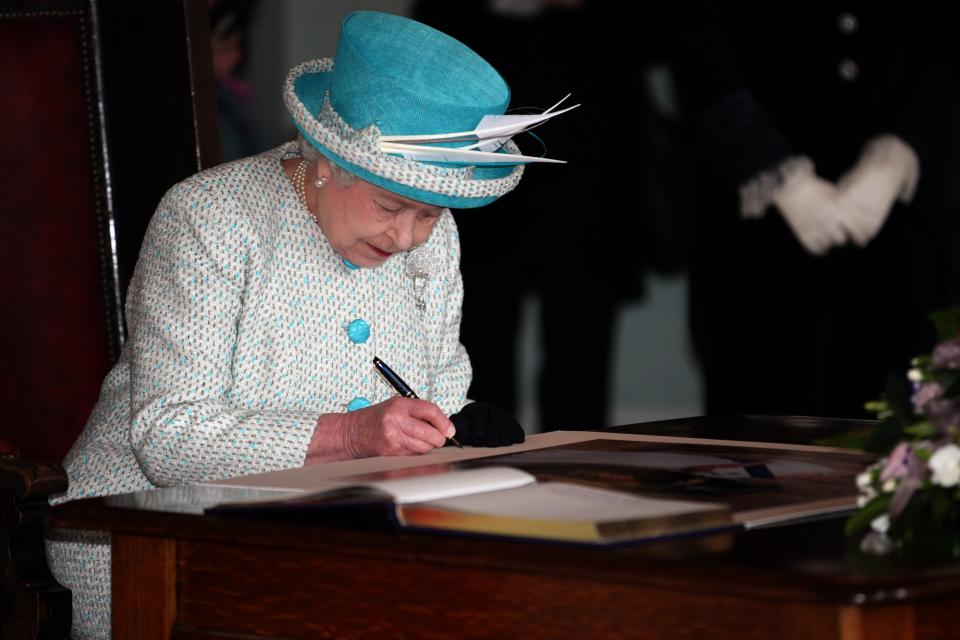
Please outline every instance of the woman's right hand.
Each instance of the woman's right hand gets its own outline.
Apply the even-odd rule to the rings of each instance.
[[[349,413],[324,414],[320,416],[308,449],[306,464],[375,456],[394,456],[420,454],[445,446],[446,438],[455,435],[455,427],[448,417],[434,404],[425,400],[405,398],[397,396],[375,405]]]

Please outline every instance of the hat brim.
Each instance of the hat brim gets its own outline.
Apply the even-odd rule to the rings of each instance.
[[[343,169],[370,183],[396,194],[430,205],[454,208],[475,208],[490,204],[515,187],[523,173],[523,165],[467,166],[460,164],[431,163],[415,161],[384,153],[379,150],[379,132],[374,124],[363,130],[355,130],[338,118],[326,98],[331,76],[332,60],[324,59],[301,64],[292,70],[285,86],[284,99],[298,131],[322,155]],[[503,149],[504,154],[520,154],[515,145],[509,142]]]

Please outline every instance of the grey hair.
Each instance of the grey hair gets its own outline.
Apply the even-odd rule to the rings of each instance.
[[[296,141],[302,156],[306,159],[313,162],[323,162],[327,164],[336,183],[341,187],[348,186],[355,183],[360,180],[357,176],[351,173],[330,161],[324,156],[310,143],[304,138],[302,134],[298,134]]]

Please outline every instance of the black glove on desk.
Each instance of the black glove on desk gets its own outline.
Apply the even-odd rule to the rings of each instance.
[[[523,429],[512,415],[505,410],[494,404],[486,402],[474,402],[466,405],[460,412],[449,416],[456,429],[455,439],[463,445],[484,446],[490,447],[507,445],[524,442],[525,437]]]

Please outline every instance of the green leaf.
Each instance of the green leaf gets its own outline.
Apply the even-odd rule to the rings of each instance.
[[[931,510],[934,522],[939,529],[946,529],[948,517],[952,509],[953,504],[949,497],[945,492],[934,490],[929,490],[932,494],[931,506]]]
[[[960,371],[941,369],[932,372],[932,378],[944,388],[944,397],[955,397],[960,391]]]
[[[851,449],[863,450],[866,446],[872,436],[875,427],[866,427],[851,430],[825,437],[815,439],[812,443],[821,446],[826,446]]]
[[[845,525],[845,533],[848,537],[856,535],[868,527],[874,519],[887,512],[892,498],[892,494],[884,494],[876,497],[850,516]]]
[[[890,537],[899,539],[906,544],[910,544],[918,529],[930,528],[931,520],[931,514],[930,505],[932,497],[931,492],[919,490],[912,495],[910,500],[896,519],[892,521],[888,533]]]
[[[924,422],[917,423],[905,428],[904,432],[913,436],[918,439],[928,439],[938,434],[938,430],[928,421],[922,421]]]
[[[875,400],[866,402],[864,406],[865,410],[876,415],[878,419],[882,420],[892,416],[892,412],[887,402],[881,399],[882,400]]]
[[[864,449],[869,452],[885,455],[899,442],[904,439],[904,429],[923,419],[913,413],[909,387],[902,377],[892,374],[888,375],[883,399],[890,408],[891,415],[883,420],[874,430]]]
[[[955,336],[960,328],[960,304],[946,309],[935,311],[928,316],[933,322],[939,341],[947,340]]]
[[[910,399],[911,391],[906,380],[898,376],[890,374],[887,379],[887,384],[884,395],[884,398],[888,403],[896,418],[907,424],[913,421],[913,407]]]
[[[893,417],[891,417],[879,423],[870,435],[864,447],[865,451],[879,455],[887,455],[898,443],[904,439],[903,432],[905,425]]]

